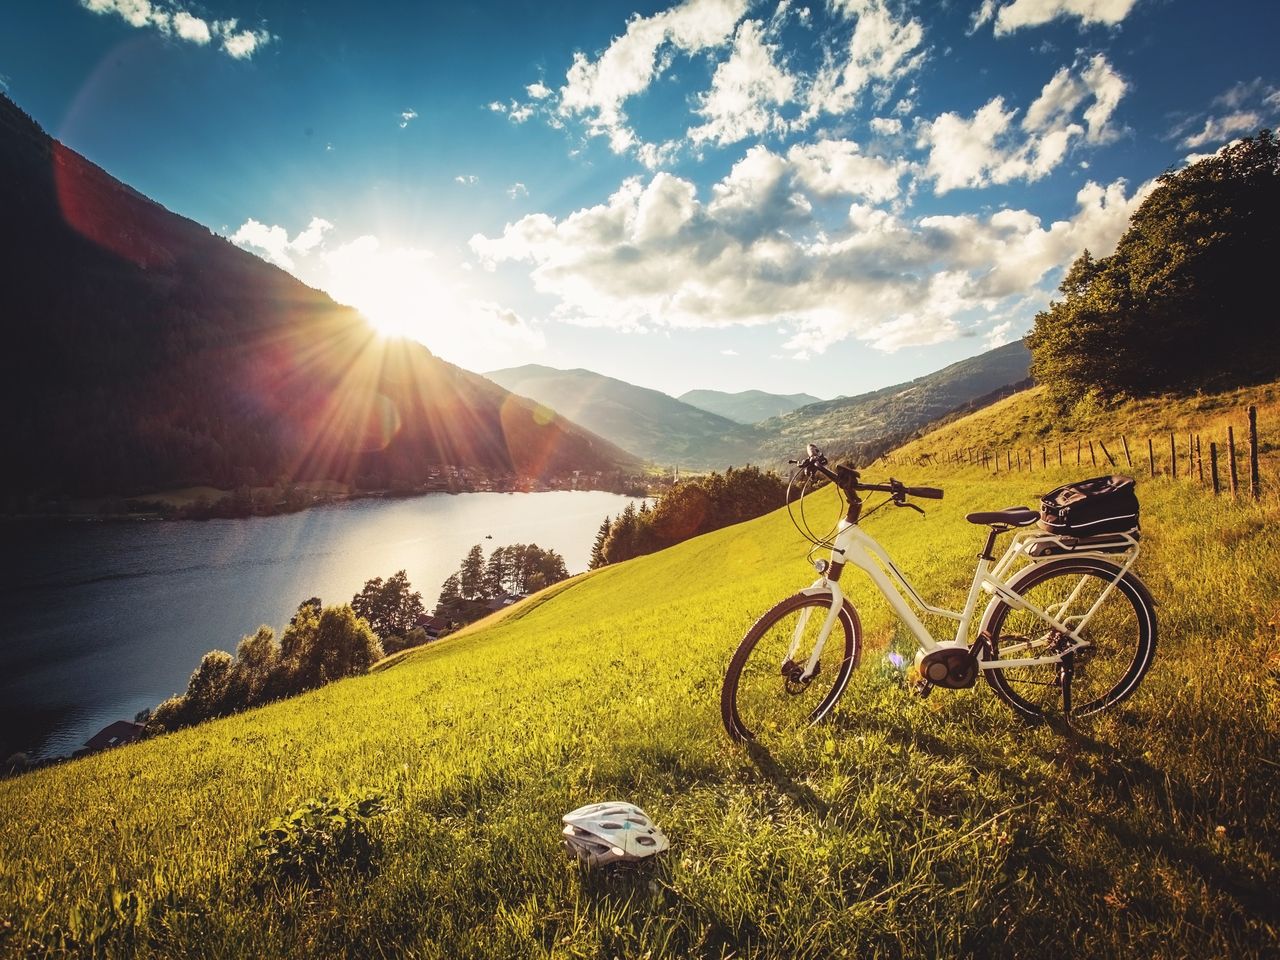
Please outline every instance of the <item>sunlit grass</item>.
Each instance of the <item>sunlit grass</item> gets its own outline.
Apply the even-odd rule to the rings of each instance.
[[[761,754],[731,745],[720,726],[717,701],[724,667],[740,636],[763,609],[813,579],[803,560],[807,547],[779,513],[566,583],[503,617],[389,663],[382,670],[273,706],[0,784],[0,944],[10,955],[37,954],[63,937],[113,955],[208,956],[381,955],[434,957],[1263,956],[1277,952],[1277,757],[1280,753],[1280,652],[1272,625],[1280,614],[1280,509],[1215,501],[1192,484],[1143,481],[1144,552],[1138,569],[1160,604],[1156,664],[1133,700],[1075,732],[1025,727],[984,687],[917,700],[901,687],[886,651],[909,649],[881,601],[848,575],[869,647],[833,719]],[[959,606],[982,535],[962,519],[966,511],[1028,502],[1058,474],[989,478],[972,469],[907,468],[904,480],[935,480],[948,494],[924,519],[905,510],[879,514],[867,524],[929,597]],[[310,796],[380,794],[393,808],[374,823],[383,851],[370,871],[331,870],[318,888],[264,883],[250,850],[260,829]],[[587,801],[632,799],[655,817],[673,842],[670,852],[640,869],[582,873],[559,849],[559,815]],[[1018,417],[1011,402],[992,415]]]

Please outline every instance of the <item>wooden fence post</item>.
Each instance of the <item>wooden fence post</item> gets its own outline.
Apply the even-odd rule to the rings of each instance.
[[[1021,453],[1020,449],[1017,453],[1017,468],[1020,473],[1022,469],[1022,460]]]
[[[1196,459],[1198,467],[1198,478],[1200,485],[1204,484],[1204,468],[1201,442],[1201,438],[1197,435],[1195,438],[1195,447]]]
[[[1217,496],[1220,490],[1218,470],[1217,453],[1217,447],[1216,442],[1211,442],[1210,445],[1212,485],[1214,495]]]
[[[1007,470],[1012,471],[1013,463],[1012,458],[1012,454],[1010,451],[1006,451],[1006,460]]]
[[[1189,479],[1194,479],[1196,471],[1196,450],[1195,441],[1193,436],[1189,431],[1188,438],[1189,449],[1188,458],[1188,475]],[[1203,479],[1202,474],[1201,470],[1201,479]]]
[[[1117,466],[1114,459],[1105,446],[1103,441],[1099,440],[1098,444],[1111,466]]]
[[[1234,427],[1228,426],[1228,445],[1229,467],[1229,476],[1230,488],[1233,499],[1237,496],[1238,490],[1238,479],[1236,465],[1236,457],[1233,428]]]
[[[1152,439],[1148,437],[1149,466],[1150,470],[1150,476],[1154,479],[1156,472]]]
[[[1061,441],[1058,444],[1058,465],[1060,468],[1063,464],[1063,449]]]
[[[999,459],[998,453],[993,455],[994,469],[994,473],[998,475],[999,471]]]
[[[1174,431],[1170,431],[1169,435],[1170,447],[1171,473],[1171,479],[1177,479],[1177,461]]]
[[[1096,467],[1097,463],[1096,460],[1096,456],[1094,448],[1093,441],[1089,439],[1088,443],[1092,466]]]
[[[1082,449],[1081,442],[1078,438],[1077,445],[1077,466],[1081,466],[1081,459]]]
[[[1250,460],[1250,485],[1252,498],[1257,501],[1260,497],[1260,487],[1258,465],[1257,420],[1256,406],[1252,405],[1248,408],[1249,428]]]
[[[1132,462],[1129,447],[1126,436],[1122,435],[1121,439],[1128,468],[1132,468]]]
[[[1042,469],[1047,468],[1047,445],[1042,445]]]

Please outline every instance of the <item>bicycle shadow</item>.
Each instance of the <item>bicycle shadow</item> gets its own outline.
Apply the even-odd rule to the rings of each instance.
[[[747,755],[761,775],[801,808],[822,818],[826,818],[832,809],[830,804],[823,800],[807,785],[798,781],[773,755],[768,747],[752,740],[745,747]]]

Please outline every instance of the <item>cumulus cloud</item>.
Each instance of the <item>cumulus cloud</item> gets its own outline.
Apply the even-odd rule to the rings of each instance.
[[[1119,135],[1109,122],[1128,86],[1100,53],[1085,63],[1058,70],[1028,108],[1020,124],[1014,125],[1018,110],[1006,107],[1003,97],[996,96],[968,118],[949,111],[919,127],[917,146],[929,149],[926,172],[938,194],[961,187],[979,187],[1018,180],[1036,181],[1060,165],[1075,140],[1102,145]]]
[[[333,228],[333,224],[319,217],[313,217],[308,226],[291,240],[285,228],[277,225],[269,226],[250,218],[229,238],[232,242],[261,256],[284,269],[292,271],[295,267],[294,256],[308,254],[322,243],[324,234]]]
[[[526,92],[529,97],[540,100],[549,97],[554,92],[540,81],[526,86]]]
[[[694,145],[709,140],[722,145],[783,128],[787,125],[778,112],[779,107],[790,102],[796,93],[797,79],[778,60],[778,47],[765,41],[765,26],[760,21],[746,20],[739,24],[730,56],[718,65],[713,76],[710,90],[701,96],[697,112],[707,119],[705,123],[690,130],[688,134]]]
[[[525,184],[521,182],[516,182],[511,185],[506,192],[508,197],[513,200],[529,196],[529,192]]]
[[[1010,342],[1014,339],[1012,332],[1014,325],[1014,321],[1006,320],[994,326],[987,334],[985,338],[985,343],[988,349],[994,349]]]
[[[1022,28],[1042,25],[1060,18],[1075,17],[1086,25],[1096,23],[1111,26],[1117,25],[1125,19],[1136,4],[1137,0],[1015,0],[1002,4],[995,0],[984,0],[973,16],[969,30],[970,34],[993,20],[995,35],[1006,35]]]
[[[627,100],[643,92],[669,66],[670,60],[661,54],[672,52],[694,53],[725,44],[734,33],[734,27],[747,9],[747,0],[686,0],[676,6],[648,17],[636,15],[628,22],[626,30],[595,60],[580,52],[575,54],[564,85],[559,92],[559,112],[563,117],[576,116],[586,120],[589,133],[607,138],[612,149],[618,153],[627,152],[638,142],[623,108]]]
[[[960,334],[960,316],[974,310],[985,317],[1012,297],[1021,297],[1086,247],[1102,256],[1112,249],[1146,188],[1127,195],[1123,180],[1104,186],[1090,182],[1078,192],[1076,213],[1069,219],[1047,224],[1026,210],[1003,210],[988,216],[967,215],[910,219],[872,205],[854,201],[840,230],[824,230],[804,195],[797,163],[756,146],[714,190],[709,202],[701,201],[693,184],[667,173],[626,180],[606,202],[557,219],[546,214],[527,215],[494,237],[474,235],[470,247],[489,265],[508,260],[527,263],[536,289],[559,300],[554,316],[565,321],[627,329],[719,327],[783,323],[791,335],[788,348],[797,353],[816,353],[835,338],[856,337],[885,350],[949,339]],[[757,216],[748,230],[743,224],[746,214]],[[836,150],[836,156],[859,157],[857,152]]]
[[[805,119],[809,120],[821,114],[842,114],[851,109],[865,90],[870,87],[878,102],[886,101],[895,84],[921,66],[925,55],[920,48],[925,33],[919,19],[898,19],[883,0],[832,0],[833,11],[856,23],[846,43],[834,50],[827,50],[826,60],[813,79],[809,89]]]
[[[170,0],[79,0],[82,7],[96,14],[115,14],[133,27],[140,28],[150,27],[165,35],[201,46],[207,45],[216,38],[220,41],[220,49],[235,59],[248,59],[273,37],[265,30],[240,29],[236,18],[217,21],[209,21],[195,15]]]
[[[399,126],[402,129],[407,128],[410,122],[417,118],[419,116],[415,109],[411,108],[400,113]]]
[[[885,136],[893,136],[901,133],[903,128],[902,121],[896,117],[883,118],[877,117],[870,120],[870,126],[873,132]]]

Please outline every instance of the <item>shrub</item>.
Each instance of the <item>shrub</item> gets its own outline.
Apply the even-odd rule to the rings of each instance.
[[[309,799],[289,814],[275,819],[261,832],[252,852],[260,859],[262,873],[267,875],[315,884],[328,869],[339,867],[366,873],[371,868],[380,850],[380,844],[371,829],[374,818],[388,811],[389,807],[381,795],[373,794],[365,797],[322,797]]]

